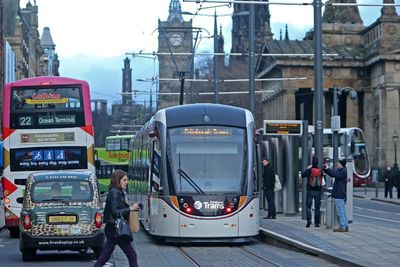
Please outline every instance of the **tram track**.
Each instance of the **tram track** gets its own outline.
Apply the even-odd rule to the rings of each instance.
[[[249,254],[250,254],[255,257],[264,261],[267,262],[273,266],[277,266],[278,267],[283,266],[279,264],[266,257],[261,255],[258,253],[253,249],[248,246],[241,246],[239,248]]]
[[[179,252],[180,254],[184,256],[187,261],[194,266],[221,266],[221,264],[225,267],[227,263],[233,266],[241,266],[245,265],[254,266],[282,266],[273,260],[263,255],[259,252],[247,245],[240,246],[215,246],[211,247],[193,246],[183,246],[175,247]],[[214,262],[214,265],[210,263],[210,259],[218,260]]]
[[[192,256],[181,247],[176,247],[176,248],[189,262],[193,264],[193,266],[200,267],[201,267],[201,264],[196,261]]]

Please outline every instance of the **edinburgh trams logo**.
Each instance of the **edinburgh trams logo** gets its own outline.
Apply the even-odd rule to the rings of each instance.
[[[194,208],[198,210],[199,210],[204,207],[206,209],[224,209],[224,202],[222,201],[212,201],[206,202],[196,201],[194,204]]]
[[[203,205],[202,206],[202,202],[198,201],[197,200],[194,204],[194,208],[198,210],[200,210],[201,209]]]

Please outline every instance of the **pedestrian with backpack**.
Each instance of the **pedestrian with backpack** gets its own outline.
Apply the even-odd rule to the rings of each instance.
[[[307,188],[306,211],[306,216],[307,222],[306,227],[309,228],[311,224],[311,207],[314,199],[315,214],[314,212],[314,221],[315,227],[320,227],[320,214],[321,198],[323,183],[323,174],[322,170],[318,166],[318,159],[314,156],[312,159],[312,164],[309,166],[302,172],[301,177],[307,179]]]

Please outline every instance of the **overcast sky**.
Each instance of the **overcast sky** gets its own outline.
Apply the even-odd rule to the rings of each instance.
[[[39,31],[41,35],[44,27],[49,27],[60,61],[60,75],[88,80],[91,87],[92,99],[107,99],[109,104],[122,99],[119,94],[122,90],[122,70],[125,53],[142,51],[149,52],[156,51],[158,34],[157,29],[158,19],[167,20],[170,0],[115,0],[111,1],[101,0],[35,0],[39,10]],[[301,39],[306,31],[313,27],[313,6],[302,6],[270,5],[271,21],[274,38],[279,38],[279,29],[284,30],[284,25],[288,23],[290,39]],[[151,59],[129,57],[131,62],[133,81],[133,89],[147,90],[151,87],[149,83],[134,81],[138,79],[144,79],[152,77],[158,64]],[[369,25],[379,17],[381,7],[360,7],[361,15],[365,25]],[[225,39],[225,51],[230,52],[231,18],[227,16],[220,16],[217,23],[222,25]],[[185,16],[185,20],[192,18],[194,26],[203,27],[212,33],[213,29],[213,17],[199,16]],[[181,0],[182,10],[194,13],[199,5],[195,3],[185,2]],[[213,45],[211,40],[203,38],[199,50],[211,50]],[[281,2],[301,3],[306,2],[310,4],[311,0],[270,0],[274,3]],[[233,8],[217,8],[217,14],[232,14]],[[384,0],[358,0],[358,3],[382,3]],[[198,12],[204,14],[213,14],[214,9],[206,9]],[[28,0],[20,0],[21,7],[25,7]],[[140,102],[145,99],[139,95],[136,100]],[[203,36],[208,35],[204,30]],[[34,0],[30,0],[33,5]],[[395,0],[397,4],[400,0]]]

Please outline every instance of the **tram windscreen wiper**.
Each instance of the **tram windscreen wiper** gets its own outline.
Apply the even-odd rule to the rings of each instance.
[[[195,190],[198,194],[206,195],[205,194],[204,192],[183,170],[179,168],[178,170],[178,174],[186,180]]]

